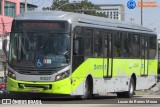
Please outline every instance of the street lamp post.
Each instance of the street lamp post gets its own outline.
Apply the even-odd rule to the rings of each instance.
[[[141,0],[141,25],[143,25],[143,0]]]
[[[25,0],[25,12],[27,12],[27,0]]]

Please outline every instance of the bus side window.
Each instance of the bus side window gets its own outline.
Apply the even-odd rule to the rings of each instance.
[[[125,57],[131,57],[131,51],[132,37],[129,35],[127,34],[123,36],[124,43],[124,47],[122,48],[124,48],[123,55]]]
[[[156,36],[150,36],[149,39],[149,58],[151,59],[155,59],[156,55],[156,47],[157,45],[156,40]]]
[[[135,35],[137,34],[133,35],[133,39],[132,48],[133,57],[136,58],[140,56],[140,39],[139,35]]]
[[[79,42],[76,38],[74,41],[74,55],[77,55],[79,52]]]
[[[84,40],[82,31],[82,27],[78,26],[76,28],[75,26],[74,33],[73,46],[73,55],[84,55]]]
[[[99,57],[103,56],[102,51],[102,36],[100,35],[100,31],[98,30],[95,31],[94,44],[94,55],[95,57]]]
[[[115,36],[114,34],[114,57],[122,57],[123,56],[122,53],[123,53],[122,48],[122,37],[121,33],[118,32],[118,34],[117,32]]]
[[[87,56],[93,56],[93,44],[92,46],[93,42],[93,30],[87,29],[83,31],[85,32],[84,40],[84,55]]]
[[[107,42],[108,44],[107,39],[105,39],[104,42],[104,57],[108,57],[108,56],[107,53],[108,55],[107,48]]]
[[[112,57],[112,53],[113,55],[112,50],[112,34],[108,32],[102,32],[103,40],[103,54],[101,54],[105,57]]]
[[[81,37],[76,37],[78,38],[74,39],[73,44],[74,44],[73,49],[73,55],[83,55],[83,38]]]

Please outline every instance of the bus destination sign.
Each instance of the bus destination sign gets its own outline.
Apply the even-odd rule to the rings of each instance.
[[[34,21],[17,21],[13,24],[15,24],[14,28],[18,29],[16,28],[21,29],[64,29],[66,25],[66,22],[46,22],[42,21],[44,22]]]

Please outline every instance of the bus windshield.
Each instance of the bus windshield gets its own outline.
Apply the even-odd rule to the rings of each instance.
[[[9,64],[14,65],[12,66],[35,67],[39,68],[54,67],[61,67],[66,66],[69,64],[70,60],[69,49],[70,51],[70,37],[68,34],[64,34],[46,33],[39,33],[33,32],[35,33],[23,32],[14,32],[16,33],[11,33],[10,47],[9,58]]]

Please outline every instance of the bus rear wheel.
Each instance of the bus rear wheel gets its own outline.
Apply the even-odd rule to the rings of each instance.
[[[129,89],[129,91],[125,92],[125,96],[126,98],[130,98],[133,97],[134,92],[135,88],[134,81],[132,77],[130,80]]]
[[[129,98],[133,97],[135,88],[134,81],[132,77],[130,80],[129,86],[129,90],[126,92],[118,92],[117,95],[119,98]]]

